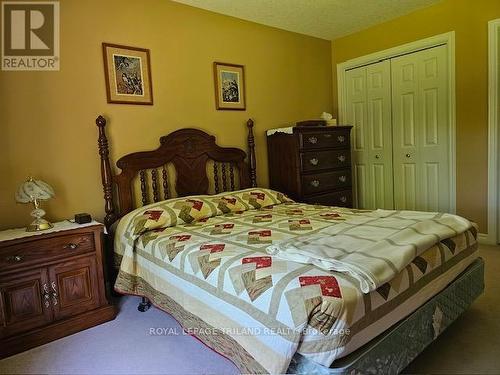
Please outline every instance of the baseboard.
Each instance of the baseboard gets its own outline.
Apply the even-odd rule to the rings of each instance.
[[[496,240],[495,238],[491,238],[492,236],[487,235],[489,234],[482,233],[478,233],[478,240],[479,244],[490,245],[497,245]]]

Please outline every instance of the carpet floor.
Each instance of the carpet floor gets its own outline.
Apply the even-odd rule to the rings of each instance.
[[[120,312],[115,320],[16,355],[0,361],[0,373],[5,374],[203,374],[238,374],[238,369],[228,360],[209,349],[193,337],[184,334],[177,322],[167,314],[154,308],[145,313],[139,313],[136,308],[140,298],[128,296],[120,299],[119,306]],[[481,246],[480,252],[486,263],[486,291],[470,308],[414,361],[404,372],[408,374],[419,373],[446,374],[500,374],[500,247]]]

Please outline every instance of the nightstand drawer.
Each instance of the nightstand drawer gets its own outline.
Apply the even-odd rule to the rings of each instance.
[[[300,148],[303,149],[332,148],[344,148],[349,149],[350,147],[349,130],[339,130],[337,131],[309,132],[300,133],[299,136]]]
[[[316,193],[323,192],[333,189],[339,189],[349,187],[351,186],[351,170],[339,170],[339,171],[320,173],[312,175],[302,175],[302,182],[303,190],[304,194],[312,194]]]
[[[350,166],[350,150],[348,149],[346,150],[318,151],[313,151],[301,153],[301,170],[304,172],[308,172],[333,168],[344,168]]]
[[[56,237],[43,239],[38,239],[24,243],[20,243],[10,246],[3,247],[0,251],[0,269],[19,267],[34,263],[41,262],[50,261],[54,259],[62,258],[95,251],[94,236],[92,232],[88,233],[76,233],[64,235],[60,235]]]

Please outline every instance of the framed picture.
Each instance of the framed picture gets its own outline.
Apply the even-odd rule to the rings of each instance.
[[[218,62],[214,62],[215,95],[216,99],[216,106],[217,110],[245,110],[246,108],[245,86],[244,73],[244,66],[240,65],[230,64]]]
[[[108,103],[130,104],[153,105],[152,85],[150,62],[150,54],[148,49],[139,48],[113,44],[103,43],[103,50],[107,97]]]

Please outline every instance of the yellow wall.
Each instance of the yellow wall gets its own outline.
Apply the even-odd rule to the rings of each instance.
[[[457,140],[457,213],[478,222],[481,232],[487,232],[487,76],[487,21],[500,17],[500,0],[444,0],[438,4],[337,40],[332,42],[334,112],[338,113],[336,74],[336,65],[343,61],[417,40],[454,30],[456,39],[456,72]]]
[[[0,72],[0,228],[26,225],[30,207],[14,203],[14,191],[29,174],[42,179],[55,187],[56,198],[45,204],[50,219],[58,220],[69,217],[78,212],[88,212],[101,219],[103,215],[103,202],[96,142],[97,130],[93,120],[102,112],[109,120],[108,133],[112,146],[112,159],[132,151],[156,148],[160,136],[182,127],[199,127],[217,136],[219,144],[245,148],[244,123],[248,117],[255,118],[256,124],[258,179],[260,184],[268,185],[265,130],[302,119],[317,118],[322,111],[332,111],[331,42],[275,29],[162,0],[137,1],[131,0],[63,0],[61,4],[61,70],[57,72]],[[154,106],[142,106],[107,104],[101,48],[103,41],[151,49]],[[215,111],[212,66],[214,60],[246,65],[247,111]]]

